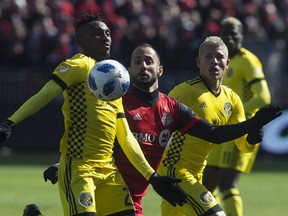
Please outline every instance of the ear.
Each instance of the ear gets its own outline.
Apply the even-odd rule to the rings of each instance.
[[[163,74],[164,70],[162,65],[161,64],[158,68],[158,77],[161,77]]]
[[[228,68],[231,60],[228,58],[226,62],[227,68]]]

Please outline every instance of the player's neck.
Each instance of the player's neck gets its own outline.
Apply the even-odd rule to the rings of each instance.
[[[149,92],[141,90],[140,88],[134,87],[133,89],[134,93],[135,91],[137,95],[139,95],[148,102],[154,104],[154,102],[158,100],[159,89],[158,88],[152,92]]]

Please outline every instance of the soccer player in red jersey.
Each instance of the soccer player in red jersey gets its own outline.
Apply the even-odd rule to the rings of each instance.
[[[147,160],[154,169],[158,167],[165,147],[172,133],[176,130],[185,126],[185,109],[181,109],[178,101],[160,92],[159,93],[158,78],[162,76],[163,72],[163,68],[160,63],[160,58],[156,51],[149,44],[143,43],[136,48],[132,54],[131,58],[129,71],[131,80],[133,87],[123,98],[123,103],[125,114],[132,132],[134,136],[138,141],[143,152]],[[128,187],[136,209],[137,216],[143,216],[141,199],[146,193],[149,184],[134,167],[129,161],[122,150],[119,145],[116,145],[115,152],[116,165],[118,168]]]

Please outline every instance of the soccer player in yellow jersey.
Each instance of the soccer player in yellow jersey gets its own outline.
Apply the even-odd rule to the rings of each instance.
[[[175,87],[169,94],[188,106],[199,116],[207,121],[216,125],[236,124],[245,120],[245,115],[242,103],[238,95],[228,87],[222,85],[222,79],[225,71],[228,67],[230,61],[228,58],[228,49],[220,37],[213,36],[207,38],[201,45],[199,49],[199,56],[196,62],[199,69],[199,76],[193,79],[184,82]],[[181,215],[198,216],[203,215],[207,216],[226,215],[219,206],[217,201],[207,189],[202,184],[202,176],[208,155],[215,145],[215,144],[191,136],[187,134],[184,136],[179,133],[174,133],[166,149],[158,172],[162,174],[169,175],[183,179],[179,185],[188,195],[188,202],[181,207],[173,207],[163,199],[161,207],[163,216],[183,216]],[[253,152],[257,147],[255,139],[261,139],[256,131],[255,135],[243,136],[235,140],[236,146],[243,152]]]
[[[237,19],[233,17],[226,17],[221,23],[221,37],[227,46],[229,51],[229,57],[231,60],[223,79],[223,84],[233,89],[239,96],[242,101],[245,110],[246,118],[251,118],[259,108],[263,107],[271,102],[269,89],[263,72],[261,62],[253,53],[242,47],[243,37],[243,27],[241,22]],[[227,215],[232,216],[243,216],[243,205],[238,186],[241,174],[250,172],[256,156],[259,145],[253,153],[246,154],[241,152],[232,143],[225,143],[224,145],[218,146],[213,150],[208,159],[208,162],[204,174],[203,184],[211,191],[215,190],[217,186],[220,190],[219,199],[222,197],[221,201]]]
[[[173,205],[182,205],[187,195],[175,184],[182,180],[160,175],[148,164],[137,141],[132,134],[125,117],[121,98],[114,101],[103,101],[93,96],[89,90],[87,82],[88,73],[96,62],[109,58],[110,54],[111,39],[110,30],[101,16],[86,14],[77,23],[75,27],[75,35],[77,43],[81,49],[81,53],[77,54],[63,62],[54,70],[51,80],[35,95],[28,100],[11,116],[5,121],[0,124],[0,143],[6,140],[11,134],[13,128],[28,117],[34,114],[56,97],[63,92],[64,102],[62,109],[64,117],[65,130],[60,143],[60,150],[61,154],[59,166],[58,179],[59,192],[65,216],[97,216],[105,215],[118,216],[134,216],[135,212],[128,189],[114,163],[112,151],[116,137],[123,150],[131,162],[138,170],[151,184],[156,191]],[[35,210],[33,216],[41,214],[36,207],[29,205]],[[23,211],[26,216],[28,211]]]

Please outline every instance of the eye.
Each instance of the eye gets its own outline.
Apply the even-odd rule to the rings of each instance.
[[[149,65],[153,64],[153,60],[149,59],[144,62],[148,65]]]
[[[106,36],[110,37],[111,35],[111,34],[110,30],[107,30],[106,32]]]

